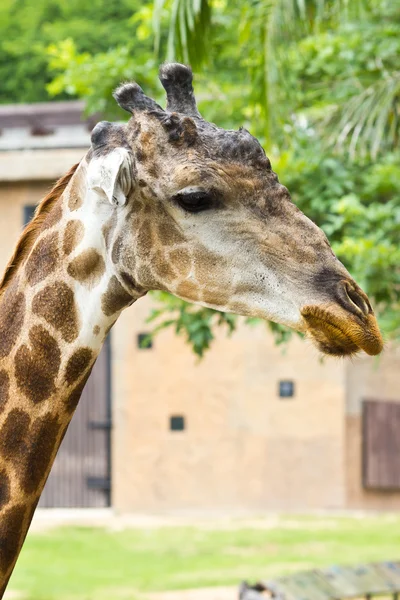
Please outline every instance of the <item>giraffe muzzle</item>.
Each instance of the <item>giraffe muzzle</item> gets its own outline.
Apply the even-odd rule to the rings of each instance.
[[[343,280],[338,283],[335,290],[334,300],[321,305],[306,305],[301,312],[307,332],[323,353],[336,356],[343,356],[355,354],[361,350],[370,355],[377,355],[383,350],[383,339],[375,316],[367,296],[353,281]]]

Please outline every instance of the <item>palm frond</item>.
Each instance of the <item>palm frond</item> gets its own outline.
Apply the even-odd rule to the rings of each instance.
[[[210,0],[155,0],[153,11],[153,25],[155,37],[155,49],[158,55],[160,51],[161,32],[164,10],[168,15],[168,35],[166,56],[167,60],[180,60],[190,64],[195,68],[208,58],[207,39],[211,26],[211,5]]]
[[[360,93],[354,94],[349,101],[336,107],[324,124],[330,133],[328,140],[336,149],[342,151],[347,148],[352,159],[358,154],[365,156],[370,155],[375,159],[383,145],[387,148],[392,149],[398,146],[400,131],[400,72],[393,72],[384,79],[369,86]]]

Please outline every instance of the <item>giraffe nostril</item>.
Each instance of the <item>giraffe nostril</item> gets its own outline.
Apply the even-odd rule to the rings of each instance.
[[[346,308],[352,312],[359,315],[360,313],[366,316],[372,312],[372,310],[367,297],[365,295],[360,289],[354,287],[351,283],[346,281],[339,282],[339,295],[341,299],[344,303]]]
[[[350,299],[364,314],[368,314],[369,312],[369,308],[365,300],[353,290],[348,290],[348,295]]]

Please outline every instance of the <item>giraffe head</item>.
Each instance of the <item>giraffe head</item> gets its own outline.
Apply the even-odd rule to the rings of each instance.
[[[166,290],[186,300],[217,309],[274,321],[308,333],[323,353],[335,355],[350,355],[361,349],[373,355],[382,351],[382,338],[369,300],[334,254],[324,233],[293,204],[288,191],[279,181],[258,141],[245,129],[227,131],[205,121],[198,112],[192,86],[192,72],[181,64],[165,64],[160,71],[160,80],[167,93],[167,110],[163,109],[144,93],[136,83],[126,83],[116,90],[115,97],[120,106],[133,115],[125,126],[101,121],[94,129],[87,173],[89,188],[97,194],[98,201],[111,204],[113,215],[107,227],[107,248],[119,283],[134,295],[151,290]]]

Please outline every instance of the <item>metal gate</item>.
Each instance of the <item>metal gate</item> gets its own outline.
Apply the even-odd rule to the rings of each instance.
[[[40,500],[39,507],[105,507],[110,505],[111,479],[110,447],[111,423],[110,355],[110,339],[108,338],[96,362],[82,394],[80,401],[59,450]]]

